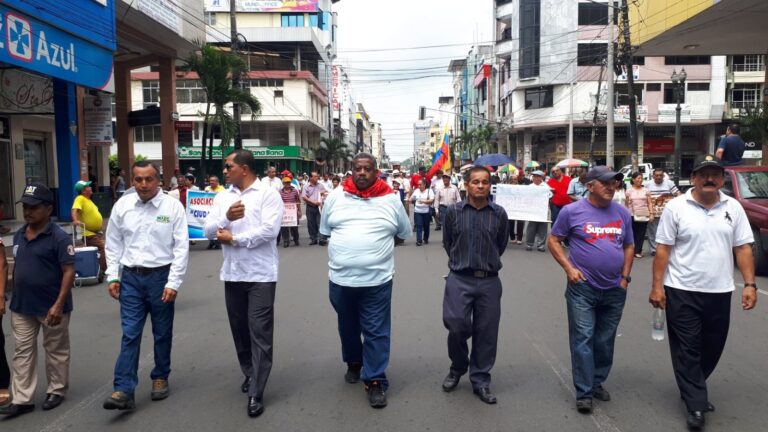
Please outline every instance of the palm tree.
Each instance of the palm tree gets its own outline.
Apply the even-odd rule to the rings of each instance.
[[[320,148],[317,153],[318,158],[326,160],[333,172],[337,172],[337,168],[344,165],[344,163],[354,156],[353,152],[349,150],[347,144],[338,138],[322,138]],[[342,161],[341,165],[336,164],[340,161]]]
[[[199,52],[193,53],[186,61],[186,70],[197,72],[201,84],[206,94],[206,108],[205,113],[200,113],[204,118],[201,163],[201,173],[204,178],[206,171],[206,138],[210,154],[208,159],[212,161],[213,149],[213,139],[215,126],[219,127],[221,142],[222,154],[236,134],[238,124],[225,107],[232,103],[237,103],[250,109],[252,122],[260,114],[261,106],[257,98],[247,90],[232,86],[232,76],[243,76],[247,69],[247,65],[239,56],[221,49],[215,46],[197,42],[200,46]]]
[[[470,146],[471,156],[476,156],[481,151],[484,153],[489,153],[492,145],[490,139],[494,132],[493,126],[491,124],[487,124],[478,127],[472,131],[473,137],[473,144]]]
[[[742,131],[742,136],[746,141],[751,139],[761,142],[762,154],[762,166],[768,166],[768,102],[764,102],[760,105],[752,108],[746,107],[746,114],[742,114],[740,117],[743,124],[748,127],[749,131]]]

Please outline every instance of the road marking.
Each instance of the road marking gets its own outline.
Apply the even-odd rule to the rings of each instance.
[[[768,295],[768,291],[762,290],[763,289],[758,289],[758,292],[764,295]]]
[[[525,336],[554,373],[557,377],[560,383],[571,395],[575,397],[575,392],[568,380],[570,374],[568,370],[556,356],[556,355],[543,344],[536,342],[526,333]],[[596,425],[598,430],[602,432],[622,432],[620,428],[598,406],[594,406],[592,415],[590,417]]]
[[[87,409],[92,411],[96,405],[113,389],[113,381],[109,381],[97,389],[97,390],[86,397],[75,406],[61,415],[40,431],[43,432],[60,432],[66,430],[72,425],[70,419],[78,415]],[[138,373],[140,374],[145,371],[154,364],[154,353],[147,353],[141,359],[139,364]],[[179,342],[187,337],[189,333],[181,333],[173,337],[175,343]]]

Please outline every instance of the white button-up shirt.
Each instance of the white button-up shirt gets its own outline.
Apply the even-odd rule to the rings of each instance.
[[[264,186],[268,186],[278,191],[283,188],[282,180],[276,176],[277,177],[271,178],[267,176],[263,178],[262,177],[261,182]]]
[[[276,239],[280,231],[284,209],[284,205],[280,195],[276,190],[256,180],[251,186],[242,191],[231,185],[227,191],[216,194],[211,211],[206,218],[204,230],[207,238],[214,239],[218,229],[230,230],[237,245],[222,244],[224,260],[220,273],[221,280],[231,282],[276,282],[278,277],[278,257]],[[245,214],[243,218],[233,221],[228,220],[226,214],[232,204],[240,200],[245,208]]]
[[[108,267],[106,273],[108,280],[119,280],[122,267],[142,267],[153,268],[171,264],[166,287],[177,291],[182,283],[187,266],[189,250],[189,242],[187,222],[184,208],[178,200],[168,196],[159,189],[157,195],[147,202],[141,201],[138,194],[125,195],[114,204],[106,232],[106,243],[105,248]]]

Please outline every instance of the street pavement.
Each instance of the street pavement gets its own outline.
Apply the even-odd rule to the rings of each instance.
[[[278,431],[664,431],[685,430],[685,411],[674,381],[667,342],[653,342],[650,334],[652,309],[647,301],[651,275],[651,257],[636,260],[628,298],[617,341],[614,366],[606,385],[614,400],[597,404],[593,415],[580,415],[574,408],[564,295],[565,275],[548,253],[526,252],[522,246],[509,244],[501,274],[504,287],[498,357],[492,373],[492,387],[499,399],[498,405],[485,405],[473,393],[465,375],[456,391],[444,394],[440,386],[449,366],[445,345],[447,333],[441,321],[443,277],[447,272],[447,257],[440,244],[441,232],[433,232],[430,244],[417,248],[413,237],[396,250],[396,273],[393,294],[389,405],[383,410],[370,409],[361,385],[345,384],[335,317],[327,295],[327,254],[324,247],[307,245],[306,228],[302,227],[302,247],[279,248],[281,267],[277,290],[274,365],[265,396],[266,413],[255,419],[246,417],[246,396],[238,390],[242,380],[230,334],[218,272],[222,260],[220,251],[205,251],[205,241],[192,247],[188,272],[177,299],[170,398],[153,403],[149,398],[152,351],[150,325],[145,328],[136,411],[123,413],[103,410],[101,404],[111,391],[112,372],[120,343],[119,304],[108,296],[104,285],[85,286],[75,290],[75,310],[71,319],[71,387],[65,403],[51,412],[40,411],[45,391],[43,359],[39,359],[38,409],[33,413],[0,422],[1,431],[226,431],[253,430]],[[741,312],[740,296],[733,296],[730,337],[718,368],[709,381],[710,399],[717,411],[707,415],[707,431],[767,431],[768,291],[760,293],[756,311]],[[14,352],[7,316],[4,321],[9,357]],[[758,285],[768,289],[768,278],[758,278]]]

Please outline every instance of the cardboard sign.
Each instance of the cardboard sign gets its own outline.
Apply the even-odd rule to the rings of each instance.
[[[549,200],[552,194],[548,187],[537,187],[529,185],[511,185],[499,184],[494,187],[495,191],[495,203],[504,208],[510,220],[522,220],[538,222],[549,222]]]
[[[293,203],[285,203],[281,227],[298,227],[298,209],[297,204]]]
[[[186,214],[188,226],[189,240],[202,240],[206,239],[204,232],[205,219],[211,210],[216,193],[188,190],[187,195]]]

